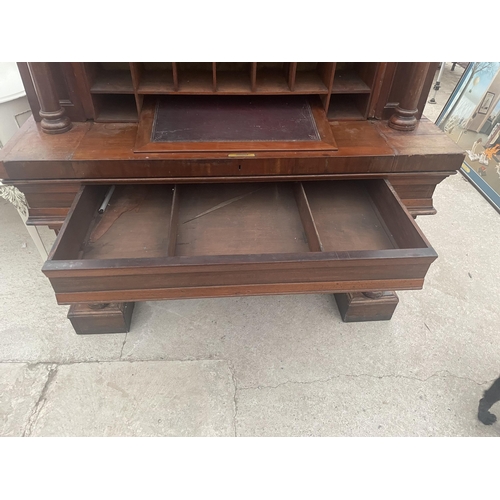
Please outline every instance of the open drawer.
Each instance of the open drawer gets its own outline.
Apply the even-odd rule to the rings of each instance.
[[[43,268],[53,287],[59,304],[154,300],[180,298],[299,293],[323,293],[386,290],[421,289],[428,269],[437,256],[387,180],[303,182],[161,185],[117,185],[103,215],[98,211],[110,186],[88,185],[81,188]]]

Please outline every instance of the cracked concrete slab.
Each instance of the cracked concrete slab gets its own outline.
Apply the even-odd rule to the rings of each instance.
[[[111,362],[58,365],[57,370],[39,403],[39,410],[30,428],[32,436],[234,436],[234,386],[231,371],[226,361],[153,362]]]
[[[500,436],[498,426],[486,427],[476,419],[478,401],[486,385],[480,387],[475,382],[448,376],[434,376],[425,381],[400,377],[338,376],[325,381],[284,383],[275,388],[271,387],[240,389],[237,397],[238,411],[236,424],[239,436],[318,436],[373,437],[473,436]]]
[[[20,363],[0,363],[0,436],[4,436],[19,437],[23,435],[28,425],[33,412],[41,395],[49,373],[49,369],[47,365],[31,365]]]
[[[275,296],[140,303],[136,307],[134,328],[128,335],[123,351],[124,359],[156,359],[223,358],[233,360],[237,382],[243,386],[276,385],[289,379],[312,380],[345,373],[381,375],[393,373],[424,378],[440,370],[481,381],[492,380],[500,371],[500,351],[493,346],[500,344],[500,310],[497,306],[500,289],[496,263],[500,260],[500,218],[488,204],[459,174],[448,179],[438,186],[435,202],[439,215],[417,219],[440,256],[432,266],[422,291],[400,292],[400,303],[391,321],[346,324],[341,321],[333,297],[328,295]],[[475,234],[475,218],[470,209],[484,217],[485,227]],[[468,242],[466,248],[457,242]]]
[[[125,335],[121,334],[102,336],[77,336],[66,316],[69,307],[57,305],[54,293],[47,278],[41,273],[42,261],[15,208],[0,197],[1,222],[0,241],[0,318],[0,361],[37,362],[66,362],[88,360],[118,360]]]

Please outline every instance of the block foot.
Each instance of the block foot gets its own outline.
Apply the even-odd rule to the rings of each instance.
[[[399,301],[398,297],[395,292],[389,291],[388,292],[344,293],[334,294],[343,322],[375,321],[390,320],[394,312]]]
[[[75,304],[70,307],[67,317],[71,322],[77,334],[125,333],[129,331],[135,302],[125,302],[123,303],[93,304]]]

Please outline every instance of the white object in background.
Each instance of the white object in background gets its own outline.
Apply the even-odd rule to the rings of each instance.
[[[19,191],[16,187],[8,185],[4,185],[0,181],[0,196],[10,202],[16,208],[24,223],[44,262],[47,259],[48,255],[47,251],[36,226],[27,226],[26,223],[28,216],[28,204],[23,193]]]
[[[30,108],[25,93],[21,78],[16,63],[8,63],[0,62],[0,147],[5,144],[31,114]],[[43,260],[47,260],[47,252],[36,226],[27,226],[26,221],[28,217],[28,207],[24,195],[12,186],[4,186],[0,181],[0,196],[8,200],[15,206]]]
[[[10,138],[26,120],[31,114],[30,108],[16,63],[12,63],[0,62],[0,145],[5,145]]]

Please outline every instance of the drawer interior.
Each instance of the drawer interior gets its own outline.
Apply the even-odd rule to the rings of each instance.
[[[336,252],[428,248],[428,243],[403,206],[388,182],[382,179],[361,181],[202,184],[180,185],[117,185],[103,214],[97,212],[110,186],[84,186],[51,255],[51,260],[86,260],[245,255],[256,254],[294,254],[314,252]]]
[[[352,181],[329,184],[319,183],[309,183],[304,186],[311,210],[324,251],[374,250],[398,248],[393,236],[387,228],[365,184]]]
[[[310,251],[304,232],[291,183],[257,183],[252,184],[187,185],[181,187],[181,191],[175,255],[179,256],[284,253],[300,253]]]
[[[145,257],[161,257],[167,255],[168,236],[170,227],[170,215],[173,196],[173,187],[162,185],[118,185],[115,189],[108,205],[104,213],[96,215],[81,252],[80,259],[111,259]]]

